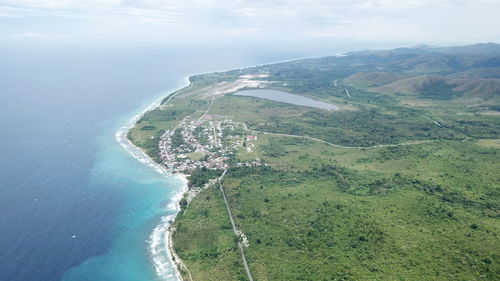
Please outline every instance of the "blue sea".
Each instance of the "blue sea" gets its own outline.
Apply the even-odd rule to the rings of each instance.
[[[205,46],[187,47],[151,47],[131,46],[127,47],[95,46],[2,46],[0,52],[0,281],[123,281],[176,280],[171,266],[159,250],[153,234],[155,229],[167,223],[176,212],[175,201],[184,184],[180,178],[159,172],[147,162],[117,140],[117,134],[136,116],[155,101],[187,83],[186,77],[190,74],[223,70],[312,55],[299,49],[250,47],[244,48],[226,48]],[[160,262],[160,277],[154,264],[155,259]]]

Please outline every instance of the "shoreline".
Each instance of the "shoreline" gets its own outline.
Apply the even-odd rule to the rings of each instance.
[[[182,198],[187,197],[189,203],[198,194],[200,190],[196,190],[191,193],[189,192],[187,175],[182,173],[171,173],[162,165],[156,162],[144,152],[141,148],[134,145],[127,137],[129,131],[134,127],[144,114],[164,104],[166,104],[173,98],[183,89],[191,85],[190,78],[199,74],[189,74],[183,78],[187,83],[181,86],[171,90],[166,90],[161,93],[167,92],[168,94],[160,96],[143,110],[130,119],[125,125],[119,128],[115,135],[115,140],[134,158],[140,162],[152,168],[160,174],[177,178],[182,182],[182,187],[180,191],[172,197],[166,208],[176,212],[172,215],[166,215],[161,217],[160,222],[153,230],[149,237],[149,249],[150,258],[156,273],[158,280],[165,280],[174,276],[179,281],[183,281],[180,269],[182,266],[186,271],[192,281],[191,274],[175,251],[172,236],[175,229],[171,226],[180,211],[180,202]],[[245,67],[250,68],[269,64],[280,63],[299,59],[296,58],[272,63],[259,64]],[[169,271],[170,265],[173,269],[174,273],[170,275]],[[206,72],[210,74],[215,72]]]
[[[174,221],[180,211],[180,201],[188,191],[188,175],[180,173],[174,174],[148,156],[141,148],[134,145],[127,137],[129,131],[133,128],[146,112],[150,111],[161,105],[162,100],[167,99],[166,103],[178,93],[182,89],[190,85],[189,79],[192,75],[184,77],[188,84],[169,92],[168,94],[158,98],[138,114],[133,117],[115,133],[115,140],[134,158],[140,162],[152,168],[160,174],[176,178],[182,182],[182,189],[173,196],[165,207],[176,212],[172,215],[165,215],[161,217],[160,222],[152,231],[149,237],[150,242],[148,251],[150,255],[151,262],[159,279],[164,280],[169,277],[174,277],[170,274],[167,275],[170,265],[173,269],[175,278],[180,281],[183,280],[179,268],[180,266],[184,266],[181,259],[177,255],[173,247],[171,223]]]

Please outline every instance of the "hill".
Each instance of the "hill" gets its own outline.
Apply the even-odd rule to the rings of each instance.
[[[351,53],[344,59],[344,63],[351,65],[350,70],[360,70],[343,78],[344,83],[349,86],[374,92],[407,95],[412,95],[421,99],[440,100],[460,99],[462,103],[469,99],[471,103],[479,103],[499,95],[498,80],[500,76],[500,45],[493,43],[484,43],[474,45],[454,47],[440,47],[422,46],[411,48],[400,48],[392,50],[370,51],[355,52]]]
[[[361,72],[352,75],[344,79],[343,81],[349,84],[354,84],[358,86],[364,87],[368,87],[382,85],[401,79],[401,78],[405,76],[387,72]]]
[[[467,93],[468,96],[476,97],[484,99],[488,99],[494,96],[500,96],[500,79],[493,79],[482,79],[464,80],[460,80],[456,85],[458,86],[452,90]]]
[[[429,47],[401,48],[390,50],[356,52],[348,53],[352,60],[362,61],[370,63],[372,67],[376,67],[380,70],[391,72],[420,73],[430,73],[449,74],[466,71],[476,68],[494,68],[500,66],[500,45],[492,43],[455,47]]]
[[[459,78],[500,78],[500,67],[484,67],[480,68],[475,68],[464,71],[451,74],[450,77]]]
[[[427,75],[419,76],[403,79],[378,87],[372,89],[373,91],[385,93],[414,94],[426,95],[432,92],[440,92],[442,96],[449,94],[453,94],[454,89],[458,81],[441,76]]]

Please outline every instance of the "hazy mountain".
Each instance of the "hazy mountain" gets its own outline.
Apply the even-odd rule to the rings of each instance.
[[[359,72],[344,79],[344,82],[351,84],[354,84],[358,86],[377,86],[386,84],[400,79],[406,76],[402,75],[388,72]]]
[[[387,84],[383,86],[374,88],[373,90],[379,92],[395,93],[408,94],[416,94],[425,91],[429,91],[437,87],[441,87],[445,85],[452,87],[456,86],[456,81],[452,79],[443,76],[427,75],[422,75],[403,79]]]
[[[466,93],[470,96],[486,99],[490,98],[495,95],[500,95],[500,79],[474,79],[472,80],[462,80],[456,84],[459,85],[452,90]]]
[[[500,67],[484,67],[480,68],[476,68],[456,73],[450,75],[451,77],[460,78],[500,78]]]
[[[500,55],[500,44],[493,43],[489,42],[490,43],[482,43],[470,45],[462,46],[445,47],[427,48],[433,52],[447,54],[459,54],[482,55],[490,55],[494,54],[496,55]]]
[[[343,82],[362,88],[369,87],[371,91],[402,94],[434,99],[450,99],[463,96],[487,99],[500,93],[500,70],[500,45],[492,43],[483,43],[473,45],[454,47],[443,47],[421,46],[410,48],[399,48],[391,50],[350,52],[345,60],[353,66],[355,65],[360,71],[345,78]]]

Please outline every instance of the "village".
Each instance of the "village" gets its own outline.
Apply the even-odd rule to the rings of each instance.
[[[159,142],[160,156],[165,166],[170,172],[189,173],[198,168],[205,168],[213,170],[229,168],[228,160],[232,159],[236,151],[245,146],[247,152],[251,152],[254,145],[253,141],[257,141],[257,136],[244,134],[242,125],[229,119],[219,120],[212,115],[208,115],[198,120],[190,120],[190,116],[185,117],[175,129],[166,131],[161,137]],[[261,160],[257,157],[254,161],[233,163],[237,166],[261,165]]]

